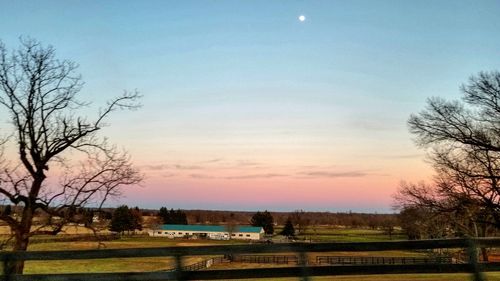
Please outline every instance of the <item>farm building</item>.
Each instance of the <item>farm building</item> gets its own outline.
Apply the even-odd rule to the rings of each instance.
[[[156,229],[151,230],[148,232],[149,236],[161,237],[176,238],[187,237],[202,238],[220,240],[238,239],[251,240],[259,240],[264,236],[264,231],[262,227],[244,226],[231,226],[209,225],[185,225],[165,224]]]

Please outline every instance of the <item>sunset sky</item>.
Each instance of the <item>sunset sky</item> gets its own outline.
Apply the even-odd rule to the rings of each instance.
[[[366,211],[391,212],[392,196],[401,181],[430,180],[432,171],[425,159],[425,152],[416,148],[405,124],[409,115],[423,109],[427,97],[459,98],[459,86],[478,71],[500,70],[500,1],[235,1],[16,1],[0,0],[0,38],[10,49],[19,46],[19,36],[29,36],[56,47],[58,58],[76,61],[85,83],[80,99],[94,101],[95,108],[126,90],[138,90],[143,96],[141,109],[131,112],[116,112],[103,132],[111,141],[128,150],[146,178],[141,187],[127,187],[123,197],[109,203],[113,206],[123,203],[144,208],[167,208],[289,211],[297,209],[328,211]],[[9,126],[8,117],[0,111],[0,131]]]

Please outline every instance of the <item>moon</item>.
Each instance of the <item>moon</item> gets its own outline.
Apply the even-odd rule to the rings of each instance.
[[[300,22],[304,22],[306,19],[307,18],[303,15],[300,15],[298,18]]]

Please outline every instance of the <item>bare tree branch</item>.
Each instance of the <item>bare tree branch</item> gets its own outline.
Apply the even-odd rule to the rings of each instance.
[[[0,42],[0,106],[7,110],[12,120],[12,140],[0,140],[0,149],[11,145],[17,148],[18,158],[8,162],[0,158],[0,200],[5,200],[14,206],[16,212],[0,212],[0,219],[6,222],[11,228],[15,236],[14,250],[22,251],[26,250],[31,236],[39,234],[58,234],[66,223],[81,221],[81,212],[86,206],[101,207],[107,199],[120,194],[120,187],[127,185],[136,185],[142,180],[142,176],[133,166],[127,153],[118,151],[116,147],[108,145],[106,140],[97,134],[105,125],[105,121],[112,112],[122,109],[135,109],[139,107],[137,101],[141,96],[136,92],[126,92],[122,95],[109,101],[93,118],[77,115],[80,109],[89,107],[91,103],[79,101],[76,97],[83,85],[80,75],[74,73],[79,66],[72,61],[56,59],[55,50],[52,46],[44,46],[38,41],[28,38],[21,38],[19,50],[9,53],[4,44]],[[10,267],[11,272],[22,273],[23,262],[15,262]],[[60,186],[52,179],[48,185],[47,176],[60,175]],[[47,218],[43,222],[35,222],[34,218],[41,215]],[[55,168],[54,174],[48,172],[50,168]],[[75,163],[72,158],[81,160]]]
[[[459,101],[448,101],[438,98],[429,98],[426,110],[411,116],[408,122],[410,132],[416,136],[415,142],[421,147],[429,150],[429,159],[433,166],[436,173],[434,183],[429,185],[420,184],[402,184],[396,197],[398,208],[410,208],[421,207],[439,214],[447,214],[456,226],[472,235],[479,235],[479,229],[491,226],[500,227],[500,72],[494,72],[482,72],[470,78],[468,84],[462,86],[463,99]]]

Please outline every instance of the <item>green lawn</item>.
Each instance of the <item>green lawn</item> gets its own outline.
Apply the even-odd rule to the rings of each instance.
[[[132,272],[153,271],[169,269],[174,267],[174,261],[169,258],[122,258],[118,259],[108,259],[78,260],[45,261],[28,261],[25,265],[25,272],[26,274],[73,273],[104,272],[121,272],[125,271]],[[202,259],[194,259],[190,261],[194,263]]]
[[[378,241],[401,240],[407,239],[407,237],[396,230],[392,236],[387,235],[384,231],[376,229],[370,229],[364,228],[356,229],[339,227],[325,226],[309,226],[304,233],[296,237],[300,240],[305,239],[310,239],[314,241],[325,242],[371,242]],[[279,226],[275,228],[275,233],[279,233],[283,227]]]
[[[119,258],[84,260],[39,261],[30,261],[26,262],[25,273],[67,273],[90,272],[113,272],[128,271],[133,272],[152,271],[169,269],[175,266],[173,259],[167,257],[163,258],[159,257],[152,257],[150,258]],[[137,237],[125,237],[118,240],[106,241],[101,243],[80,241],[76,242],[56,242],[31,244],[28,250],[35,251],[77,250],[96,249],[99,247],[103,249],[132,248],[166,247],[171,246],[195,246],[221,244],[233,244],[237,242],[231,241],[197,240],[174,240],[163,238]],[[184,259],[184,264],[187,265],[198,262],[209,257],[189,257]]]

